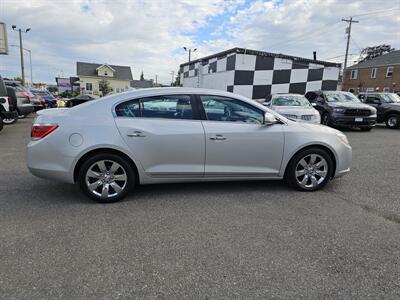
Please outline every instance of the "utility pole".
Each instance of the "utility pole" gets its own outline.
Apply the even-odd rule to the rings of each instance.
[[[30,28],[23,30],[20,27],[17,31],[16,29],[16,25],[12,25],[12,29],[19,32],[20,51],[21,63],[21,67],[22,85],[26,84],[25,83],[25,78],[24,67],[23,50],[22,36],[22,32],[26,33],[31,30],[30,29]]]
[[[155,78],[155,84],[157,87],[157,81],[158,75],[156,73]]]
[[[174,76],[175,72],[173,71],[170,72],[170,73],[172,76],[171,86],[173,86],[174,82]]]
[[[349,47],[350,40],[351,34],[352,23],[359,23],[359,21],[355,21],[351,16],[349,19],[342,19],[342,21],[346,22],[350,25],[346,28],[347,37],[347,41],[345,57],[343,72],[342,81],[344,81],[346,68],[347,68],[347,64]]]

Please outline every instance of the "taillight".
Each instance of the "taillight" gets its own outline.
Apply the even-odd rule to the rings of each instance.
[[[31,130],[31,137],[34,141],[35,140],[41,139],[48,135],[59,127],[58,125],[52,124],[40,125],[42,124],[33,124]]]

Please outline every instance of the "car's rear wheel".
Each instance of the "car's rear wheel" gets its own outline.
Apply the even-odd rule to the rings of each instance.
[[[78,181],[83,192],[91,198],[102,203],[110,203],[118,201],[125,197],[130,190],[135,186],[135,174],[130,165],[126,160],[117,155],[104,153],[95,155],[84,162],[79,170]]]
[[[387,127],[392,129],[399,128],[400,126],[400,115],[396,114],[392,114],[387,117],[385,122]]]
[[[3,119],[0,115],[0,132],[3,128]]]
[[[291,160],[287,168],[286,174],[286,178],[290,185],[299,190],[306,191],[314,191],[322,188],[327,184],[332,176],[334,164],[332,158],[325,150],[318,148],[309,148],[297,153]]]

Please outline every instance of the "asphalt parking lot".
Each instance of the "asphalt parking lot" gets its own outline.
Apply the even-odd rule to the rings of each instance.
[[[25,165],[25,146],[28,141],[32,117],[5,128],[0,134],[0,294],[2,299],[115,299],[119,298],[204,299],[378,299],[400,299],[400,130],[390,130],[380,126],[369,132],[346,131],[353,148],[353,166],[350,174],[332,182],[322,191],[311,193],[294,192],[282,182],[250,182],[178,184],[143,186],[122,202],[109,205],[96,204],[81,194],[77,186],[42,180],[30,175]]]

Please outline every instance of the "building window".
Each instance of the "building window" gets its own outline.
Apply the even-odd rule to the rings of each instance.
[[[389,93],[390,92],[390,88],[388,87],[384,87],[383,90],[384,93]]]
[[[106,76],[108,76],[108,73],[106,69],[104,72],[105,77]]]
[[[386,77],[392,77],[393,73],[393,66],[388,66],[390,67],[387,67]]]
[[[86,83],[86,90],[91,91],[92,91],[93,87],[92,89],[92,83]]]
[[[116,93],[119,93],[120,91],[120,89],[118,88],[116,88]]]
[[[358,71],[359,70],[351,70],[351,74],[350,79],[355,80],[353,79],[357,79]]]
[[[376,91],[375,90],[374,88],[367,88],[366,91],[367,93],[372,92]]]
[[[376,77],[377,68],[372,68],[371,71],[371,78],[373,79],[377,78]]]

